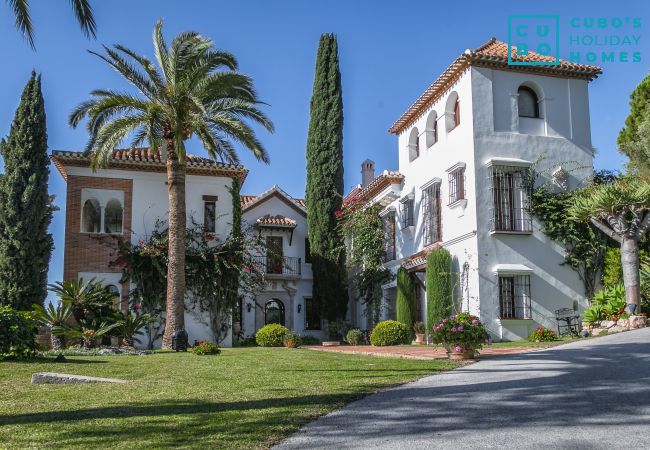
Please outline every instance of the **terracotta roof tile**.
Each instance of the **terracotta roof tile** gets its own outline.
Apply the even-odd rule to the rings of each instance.
[[[274,185],[269,189],[263,192],[259,195],[241,195],[241,204],[244,209],[252,207],[259,202],[260,203],[269,197],[275,195],[285,199],[293,207],[302,212],[302,214],[306,214],[306,204],[304,199],[292,197],[278,186]]]
[[[268,214],[257,219],[256,224],[257,226],[268,227],[279,227],[294,228],[297,226],[297,222],[293,219],[279,215],[273,216]]]
[[[491,40],[474,50],[467,50],[457,58],[451,64],[425,91],[389,129],[390,133],[398,134],[405,128],[414,122],[426,109],[443,95],[462,74],[469,66],[488,67],[503,70],[534,73],[551,76],[582,79],[591,81],[600,75],[602,71],[600,67],[561,60],[559,64],[550,64],[555,62],[555,58],[542,55],[530,50],[527,55],[517,55],[515,46],[511,47],[512,60],[520,62],[548,62],[549,65],[509,65],[508,60],[508,44],[493,38]]]
[[[401,183],[404,178],[404,175],[397,171],[391,171],[385,170],[384,172],[377,176],[364,188],[360,188],[360,186],[356,186],[353,190],[348,193],[344,199],[344,205],[358,198],[365,198],[369,199],[390,185],[396,183]]]
[[[132,149],[116,149],[109,160],[108,168],[142,171],[166,171],[166,163],[161,157],[160,152],[153,152],[148,148],[134,148]],[[249,171],[241,165],[226,164],[192,154],[187,153],[186,158],[187,174],[239,177],[242,183]],[[91,160],[91,154],[85,152],[63,151],[52,151],[51,159],[63,177],[67,180],[67,172],[65,168],[68,166],[89,167]]]

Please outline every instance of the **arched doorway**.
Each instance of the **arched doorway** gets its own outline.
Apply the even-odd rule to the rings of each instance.
[[[277,323],[284,326],[285,324],[285,308],[283,302],[279,300],[274,298],[266,303],[265,308],[265,325],[273,323]]]

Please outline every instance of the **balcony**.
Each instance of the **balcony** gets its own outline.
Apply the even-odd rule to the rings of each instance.
[[[292,278],[301,276],[301,258],[297,257],[290,257],[274,256],[270,257],[264,256],[254,256],[252,259],[256,271],[263,273],[272,278]]]

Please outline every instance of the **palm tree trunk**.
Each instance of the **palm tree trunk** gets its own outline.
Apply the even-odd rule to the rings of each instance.
[[[51,346],[53,350],[60,350],[65,348],[65,338],[64,336],[56,335],[52,333],[50,339]]]
[[[639,311],[640,299],[639,270],[639,253],[638,240],[633,238],[623,238],[621,245],[621,260],[626,297],[626,303],[637,305],[637,315]]]
[[[184,328],[185,265],[186,210],[185,191],[185,165],[179,162],[176,153],[170,144],[167,159],[167,176],[169,207],[169,222],[168,233],[169,239],[166,308],[166,323],[162,343],[162,349],[171,349],[173,333]]]

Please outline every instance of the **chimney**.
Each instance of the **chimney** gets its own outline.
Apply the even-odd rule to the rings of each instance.
[[[361,163],[361,167],[362,183],[361,185],[363,189],[372,182],[375,178],[374,161],[367,159]]]

